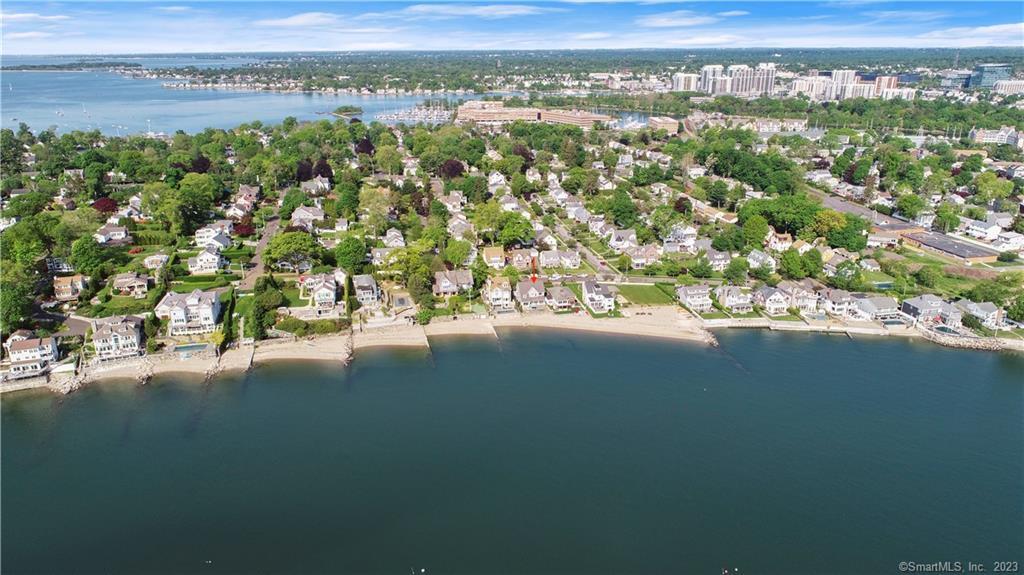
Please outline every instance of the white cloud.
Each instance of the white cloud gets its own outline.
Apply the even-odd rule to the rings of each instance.
[[[640,17],[636,19],[635,23],[640,26],[653,28],[686,27],[703,25],[718,22],[719,18],[701,14],[687,10],[678,10],[676,11],[649,15]]]
[[[750,14],[750,12],[742,10],[731,10],[717,13],[716,15],[722,17],[730,17],[745,16]]]
[[[5,34],[4,37],[9,40],[26,40],[48,38],[53,36],[54,34],[48,32],[36,31],[29,31],[27,32],[17,32]]]
[[[1011,23],[985,26],[967,27],[957,27],[932,31],[917,35],[917,38],[932,40],[970,40],[979,41],[985,45],[1006,45],[1019,46],[1024,44],[1024,22]]]
[[[720,34],[716,35],[701,35],[667,40],[667,43],[680,46],[719,46],[732,44],[741,39],[740,36],[725,34]]]
[[[306,12],[283,18],[256,20],[253,25],[265,27],[281,27],[285,28],[300,27],[316,27],[336,25],[340,20],[339,16],[335,14],[324,12]]]
[[[596,40],[610,38],[612,35],[606,32],[588,32],[586,33],[581,33],[573,35],[572,38],[576,40]]]
[[[877,11],[865,12],[864,15],[873,18],[877,21],[906,22],[926,22],[933,21],[945,18],[949,16],[948,12],[936,11],[902,10],[892,10],[888,11]]]
[[[153,9],[162,12],[174,14],[175,13],[187,13],[195,11],[193,8],[188,6],[173,5],[171,6],[158,6]]]
[[[415,4],[402,9],[388,12],[365,13],[356,18],[362,19],[385,18],[396,18],[410,20],[440,20],[464,17],[473,17],[485,19],[499,19],[513,17],[530,16],[556,12],[564,12],[566,9],[523,4],[491,4],[481,5],[450,3],[443,4]]]
[[[0,15],[0,21],[7,22],[47,22],[68,20],[71,17],[64,15],[44,15],[37,13],[22,13],[2,12]]]

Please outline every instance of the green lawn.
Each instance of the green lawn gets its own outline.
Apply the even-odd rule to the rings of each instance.
[[[706,319],[729,319],[731,316],[721,311],[717,311],[713,312],[710,312],[699,314],[701,318]]]
[[[778,321],[803,322],[801,317],[789,314],[786,315],[770,317],[771,320]]]
[[[286,301],[287,307],[306,307],[308,303],[307,300],[300,298],[300,290],[292,284],[287,287],[283,287],[282,292]]]
[[[616,286],[621,294],[627,299],[633,303],[641,305],[670,305],[674,303],[674,299],[664,292],[656,285],[627,285],[621,284]]]

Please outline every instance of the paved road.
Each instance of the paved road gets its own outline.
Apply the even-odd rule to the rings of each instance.
[[[268,221],[260,238],[257,244],[254,256],[252,260],[252,266],[245,274],[239,285],[239,290],[250,290],[254,288],[257,278],[264,274],[265,267],[262,256],[270,239],[275,235],[280,225],[280,219],[275,215],[272,219]]]

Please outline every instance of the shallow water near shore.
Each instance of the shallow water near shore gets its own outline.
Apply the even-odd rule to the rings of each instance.
[[[403,573],[424,568],[430,573],[720,573],[723,566],[755,573],[896,573],[898,562],[1019,560],[1024,544],[1024,356],[945,349],[925,342],[747,331],[718,332],[721,348],[659,340],[556,331],[501,330],[501,339],[433,337],[431,349],[363,349],[347,369],[321,363],[274,363],[205,384],[164,376],[147,385],[100,383],[65,398],[36,394],[5,396],[2,403],[2,536],[4,573]]]

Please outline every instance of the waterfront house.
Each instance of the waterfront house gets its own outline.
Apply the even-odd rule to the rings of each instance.
[[[798,281],[788,280],[780,282],[777,287],[788,297],[788,307],[796,308],[802,313],[811,314],[816,313],[818,309],[819,301],[818,295],[814,290],[813,280],[808,279]]]
[[[736,286],[722,285],[714,290],[715,296],[719,304],[731,313],[740,314],[750,313],[753,309],[752,295],[749,292]]]
[[[545,302],[547,306],[556,311],[563,311],[573,309],[577,304],[577,300],[572,290],[562,286],[553,286],[546,289],[545,298]]]
[[[373,276],[368,274],[362,274],[352,277],[353,283],[354,294],[357,300],[363,307],[374,308],[380,306],[382,294],[379,287]]]
[[[762,287],[755,292],[753,298],[755,303],[761,307],[767,314],[772,316],[785,315],[789,306],[789,299],[783,291],[774,287]]]
[[[1003,310],[991,302],[976,302],[966,299],[960,299],[953,303],[961,312],[973,316],[979,320],[984,327],[995,330],[1001,329],[1005,327],[1003,319]]]
[[[599,284],[593,280],[584,280],[581,284],[584,302],[594,313],[606,313],[615,309],[615,298],[607,286]]]
[[[187,259],[187,265],[189,272],[196,275],[215,274],[224,266],[224,260],[217,249],[211,246],[206,246],[195,256]]]
[[[95,319],[91,323],[93,333],[92,342],[96,358],[102,361],[107,360],[138,356],[142,351],[141,320],[130,316],[115,316],[105,318]]]
[[[299,285],[300,289],[300,297],[310,300],[310,306],[316,310],[317,315],[321,315],[334,312],[337,305],[337,298],[345,283],[347,276],[344,270],[337,269],[332,273],[313,274],[300,277]]]
[[[485,285],[484,294],[484,300],[493,313],[501,313],[513,311],[515,309],[510,281],[504,277],[489,277]]]
[[[55,277],[53,281],[54,293],[56,300],[64,302],[77,300],[87,284],[88,278],[80,273],[72,276]]]
[[[440,297],[446,297],[469,291],[473,288],[473,280],[472,273],[468,270],[460,269],[435,272],[435,278],[433,288],[434,295]]]
[[[962,322],[962,314],[958,308],[936,296],[932,294],[921,294],[923,295],[912,298],[903,301],[900,310],[907,318],[913,320],[915,324],[929,325],[941,323],[957,329]]]
[[[504,249],[500,246],[492,246],[490,247],[485,247],[482,251],[482,256],[485,263],[488,267],[499,270],[504,268],[506,262]]]
[[[114,243],[128,243],[132,240],[129,232],[126,227],[110,224],[105,224],[94,233],[93,236],[97,243],[103,244]]]
[[[50,364],[58,360],[58,348],[55,339],[51,337],[37,338],[33,337],[18,340],[11,343],[8,348],[11,363],[9,372],[11,377],[28,377],[42,374]]]
[[[854,302],[853,298],[849,292],[839,289],[825,289],[820,296],[820,305],[825,312],[831,315],[839,317],[850,317]]]
[[[523,311],[543,310],[546,304],[545,290],[542,282],[535,279],[526,279],[518,282],[515,289],[514,296]]]
[[[111,282],[112,291],[120,295],[130,295],[137,299],[145,298],[147,293],[150,279],[149,276],[144,275],[133,272],[127,272],[116,275]]]
[[[894,319],[898,319],[900,316],[898,303],[894,298],[886,296],[869,296],[865,294],[858,294],[853,296],[854,300],[852,305],[849,310],[849,316],[855,319],[871,321],[882,321]]]
[[[691,311],[695,313],[705,313],[710,312],[713,308],[713,302],[710,296],[711,292],[711,287],[707,284],[699,284],[690,286],[680,286],[676,288],[676,294],[679,301]]]
[[[203,291],[196,289],[187,294],[167,293],[156,307],[155,313],[160,319],[169,319],[168,335],[173,336],[197,335],[213,332],[216,328],[219,319],[221,308],[220,298],[215,290]]]

